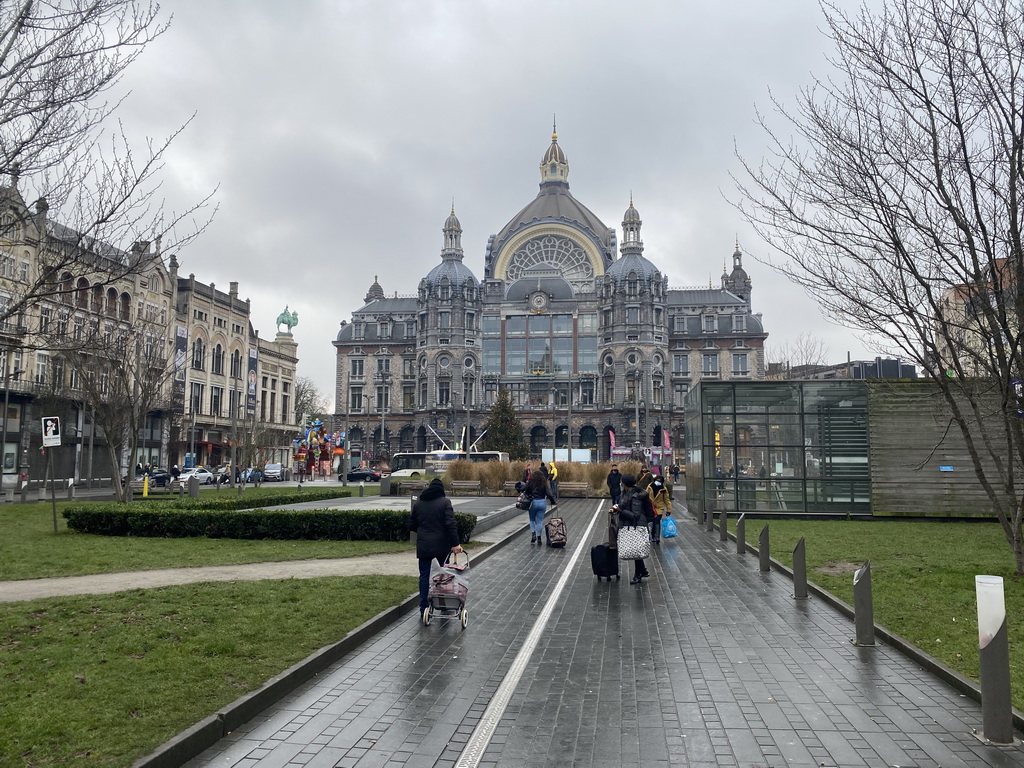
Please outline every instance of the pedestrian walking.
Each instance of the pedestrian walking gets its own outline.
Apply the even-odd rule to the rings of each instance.
[[[429,581],[432,561],[436,560],[442,566],[449,552],[456,553],[462,552],[453,508],[445,493],[443,483],[439,478],[434,478],[413,506],[409,523],[410,530],[417,533],[416,552],[419,564],[419,587],[420,597],[419,606],[421,616],[429,605],[428,597]]]
[[[557,504],[558,492],[558,470],[556,464],[552,461],[548,466],[548,475],[550,490],[550,494],[553,500],[552,504]]]
[[[636,487],[642,490],[646,491],[653,481],[653,475],[646,465],[642,465],[639,474],[636,478]]]
[[[527,462],[522,472],[521,481],[524,485],[529,482],[531,475],[531,468],[529,462]]]
[[[653,544],[660,544],[661,536],[661,523],[663,516],[671,515],[672,506],[670,492],[662,475],[655,475],[649,491],[655,515],[651,525],[651,539]]]
[[[673,485],[678,484],[678,481],[681,470],[677,463],[673,463],[670,469],[672,480]]]
[[[633,475],[626,473],[621,478],[623,489],[620,502],[615,509],[618,514],[618,527],[630,526],[647,528],[647,517],[644,511],[644,500],[649,500],[647,492],[638,487],[636,479]],[[629,584],[638,584],[646,577],[650,577],[643,558],[635,558],[634,563],[634,575]]]
[[[612,464],[611,468],[606,481],[613,506],[619,504],[621,493],[621,475],[616,464]]]
[[[546,513],[548,499],[554,503],[554,499],[551,495],[546,474],[543,470],[543,463],[540,469],[532,473],[530,479],[526,484],[524,492],[531,501],[529,512],[531,535],[531,543],[543,544],[543,520]]]
[[[173,480],[177,481],[179,479],[181,472],[179,466],[175,463],[171,469],[171,473]]]

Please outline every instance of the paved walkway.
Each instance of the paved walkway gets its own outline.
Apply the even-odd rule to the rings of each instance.
[[[534,546],[523,533],[470,571],[469,627],[437,619],[425,628],[413,614],[383,631],[319,677],[239,729],[187,765],[256,768],[287,766],[376,768],[578,766],[695,767],[880,766],[1024,766],[1024,749],[984,745],[972,733],[981,729],[981,708],[888,647],[860,648],[851,645],[852,623],[818,600],[794,601],[791,582],[781,573],[760,574],[756,556],[738,556],[686,517],[680,517],[680,537],[663,542],[648,562],[653,579],[631,587],[624,567],[622,581],[598,582],[590,571],[589,546],[605,537],[603,504],[583,500],[562,502],[558,511],[568,522],[570,546],[562,551]],[[521,519],[493,534],[523,526]]]

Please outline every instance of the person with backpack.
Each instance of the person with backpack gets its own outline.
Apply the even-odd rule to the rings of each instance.
[[[670,491],[662,475],[656,475],[649,489],[654,515],[651,527],[651,541],[655,544],[660,544],[661,534],[661,522],[662,516],[670,515],[672,507]]]
[[[525,487],[524,493],[531,501],[529,512],[531,535],[531,543],[543,544],[543,520],[546,513],[548,499],[555,503],[551,496],[546,473],[541,469],[532,473]]]
[[[621,479],[623,489],[619,504],[612,508],[618,513],[618,527],[632,526],[647,529],[647,516],[644,510],[645,502],[649,503],[648,493],[637,486],[636,478],[630,474],[622,474]],[[634,575],[629,584],[640,584],[642,579],[650,575],[647,569],[643,558],[635,558],[634,563]]]

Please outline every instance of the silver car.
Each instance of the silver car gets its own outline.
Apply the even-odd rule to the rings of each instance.
[[[263,473],[263,481],[266,482],[283,480],[283,466],[279,463],[268,463],[265,467]]]

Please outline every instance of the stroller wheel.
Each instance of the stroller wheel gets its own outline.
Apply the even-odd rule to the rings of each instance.
[[[465,628],[468,623],[468,613],[467,609],[463,608],[460,612],[460,619],[462,627]]]
[[[422,622],[425,626],[429,625],[431,617],[432,610],[429,606],[423,610],[421,617]]]

